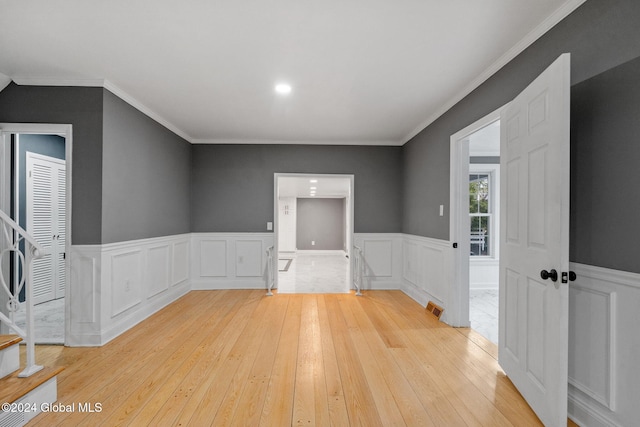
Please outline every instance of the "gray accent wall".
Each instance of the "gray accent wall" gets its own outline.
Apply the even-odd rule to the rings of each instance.
[[[102,243],[108,243],[186,233],[190,231],[190,219],[189,210],[191,145],[186,141],[107,90],[104,90],[102,202]]]
[[[469,158],[469,163],[472,164],[500,164],[500,157],[496,156],[473,156]]]
[[[571,105],[572,115],[571,127],[572,157],[571,228],[570,232],[571,248],[574,259],[586,264],[640,273],[640,252],[638,241],[640,234],[640,188],[640,64],[640,57],[574,86],[571,91],[572,101]]]
[[[443,217],[439,217],[439,204],[449,207],[449,162],[450,136],[509,102],[557,58],[564,52],[571,53],[571,83],[575,85],[636,58],[640,57],[640,3],[636,0],[588,0],[514,59],[403,146],[403,233],[448,240],[449,236],[449,214],[447,208]],[[572,238],[571,261],[619,269],[619,264],[613,261],[619,254],[630,253],[636,260],[640,258],[640,247],[633,242],[616,241],[614,232],[609,237],[603,236],[602,246],[592,248],[605,258],[600,263],[577,248],[579,242]],[[589,223],[572,214],[572,233],[599,233],[597,227],[619,228],[628,231],[628,225],[600,221]],[[604,174],[611,166],[611,161],[590,163],[584,156],[575,156],[571,174],[576,177],[574,168],[584,171],[590,168],[594,176]],[[628,183],[607,181],[597,184],[607,191],[620,192],[620,186]],[[635,169],[633,155],[621,160],[617,167]],[[625,210],[629,204],[616,203],[606,207],[608,211]],[[572,181],[572,193],[575,199],[582,197],[576,183]],[[640,263],[625,266],[626,271],[640,272]],[[581,150],[576,143],[573,150]],[[636,173],[633,180],[640,181]]]
[[[296,246],[298,250],[344,250],[344,241],[345,199],[325,198],[297,198],[297,209]]]
[[[69,124],[73,125],[72,192],[72,244],[100,244],[102,240],[101,230],[102,214],[102,123],[103,103],[102,88],[72,87],[49,87],[21,86],[11,83],[0,93],[0,122],[13,123],[42,123]]]
[[[103,88],[19,86],[12,83],[0,93],[0,122],[72,124],[73,128],[72,169],[72,210],[73,244],[100,244],[186,233],[190,231],[190,179],[191,147],[189,143]]]
[[[274,219],[274,173],[285,173],[354,174],[354,232],[382,232],[393,233],[400,232],[402,219],[402,196],[401,147],[342,146],[290,145],[193,145],[192,150],[191,199],[191,227],[193,232],[266,232],[266,223]]]

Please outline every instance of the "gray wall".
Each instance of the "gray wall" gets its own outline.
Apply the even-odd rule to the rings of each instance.
[[[589,0],[524,51],[446,113],[416,136],[403,147],[403,174],[404,186],[403,233],[442,239],[449,239],[449,220],[447,208],[443,217],[438,216],[439,204],[449,206],[449,148],[451,135],[509,102],[562,53],[571,52],[571,80],[574,85],[640,56],[640,3],[636,0]],[[593,249],[603,253],[610,249],[612,255],[630,251],[637,261],[640,257],[640,247],[630,240],[626,243],[617,241],[610,235],[603,247]],[[571,224],[573,233],[591,233],[603,223],[589,224],[584,222]],[[576,241],[572,242],[571,261],[586,262],[592,260],[576,249]],[[622,182],[604,184],[609,191],[617,191]],[[572,167],[584,169],[583,158],[578,156]],[[625,267],[628,271],[640,272],[640,263]],[[609,211],[626,209],[626,205],[608,205]],[[633,170],[634,166],[632,159],[626,159],[622,166]],[[609,167],[605,164],[587,165],[604,171]],[[594,264],[614,268],[608,260]],[[607,227],[627,227],[622,224],[608,223]],[[572,193],[576,194],[576,184],[572,182]],[[637,183],[640,179],[636,173],[634,179]]]
[[[345,199],[321,198],[297,198],[297,204],[296,247],[300,250],[344,250],[344,227]],[[313,240],[316,245],[311,245]]]
[[[102,213],[102,243],[107,243],[185,233],[190,231],[190,222],[189,208],[191,147],[189,143],[125,102],[107,90],[104,90]]]
[[[582,263],[640,273],[640,220],[640,189],[640,58],[638,58],[572,87],[572,120],[571,124],[572,154],[571,242],[572,254]]]
[[[474,156],[469,158],[469,163],[472,164],[499,164],[500,162],[500,157],[496,156]]]
[[[301,145],[194,145],[192,149],[191,226],[193,232],[257,232],[266,231],[266,223],[274,218],[274,173],[301,173],[354,174],[354,232],[400,232],[402,217],[401,147],[329,146]]]
[[[52,123],[73,125],[72,232],[73,244],[100,244],[102,240],[101,232],[102,200],[102,123],[103,101],[102,88],[67,87],[49,87],[19,86],[12,83],[0,93],[0,122],[17,123]]]
[[[73,244],[99,244],[190,232],[190,144],[103,88],[18,86],[12,83],[0,93],[0,122],[19,123],[59,123],[73,125],[72,193],[72,210]]]

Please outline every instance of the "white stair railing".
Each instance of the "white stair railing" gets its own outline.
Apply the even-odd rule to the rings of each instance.
[[[19,375],[19,377],[27,377],[44,368],[35,364],[35,334],[33,304],[32,271],[32,261],[45,255],[45,251],[39,243],[5,213],[0,210],[0,220],[3,236],[0,257],[0,279],[1,287],[0,292],[4,292],[8,298],[7,304],[8,316],[0,312],[0,322],[4,323],[12,330],[21,337],[26,344],[26,367]],[[1,269],[6,255],[11,262],[10,252],[15,252],[19,264],[17,271],[23,271],[19,282],[12,291],[5,279],[9,275]],[[15,314],[20,307],[19,297],[23,289],[25,290],[26,317],[26,325],[24,330],[17,325],[14,320]],[[25,254],[21,252],[19,248],[21,242],[24,242]]]
[[[363,281],[364,261],[362,249],[354,244],[354,261],[353,282],[356,289],[356,296],[362,296],[361,290]]]
[[[270,246],[266,251],[267,257],[267,296],[273,296],[272,290],[275,280],[274,256],[274,246]]]

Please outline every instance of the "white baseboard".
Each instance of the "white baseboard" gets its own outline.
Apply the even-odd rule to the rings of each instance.
[[[346,255],[346,252],[343,250],[298,250],[294,253],[304,255]]]

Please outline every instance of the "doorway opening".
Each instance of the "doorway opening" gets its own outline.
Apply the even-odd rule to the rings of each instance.
[[[280,293],[349,293],[352,285],[353,199],[353,175],[317,174],[281,174],[275,174],[274,216],[275,222],[274,239],[275,267],[275,286]]]
[[[458,243],[460,250],[455,252],[454,290],[455,294],[453,300],[457,310],[456,326],[470,327],[497,345],[499,324],[499,264],[500,200],[500,119],[498,110],[457,133],[451,137],[451,236],[453,241]]]
[[[69,261],[67,255],[70,244],[71,206],[71,125],[13,124],[0,124],[0,160],[3,166],[0,182],[1,193],[0,208],[39,242],[47,252],[43,257],[33,261],[32,286],[34,299],[35,343],[40,344],[64,344],[69,315],[68,293]],[[14,289],[23,275],[17,253],[3,267],[3,274]],[[25,305],[15,313],[15,322],[23,328],[26,321]],[[19,300],[24,302],[24,295]]]

